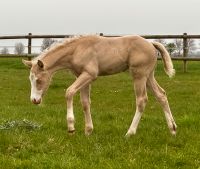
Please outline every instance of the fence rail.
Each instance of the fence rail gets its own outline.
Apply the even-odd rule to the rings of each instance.
[[[200,39],[200,35],[189,35],[186,33],[181,34],[183,35],[140,35],[143,37],[147,39],[183,39],[183,57],[172,57],[173,60],[178,60],[183,61],[183,71],[186,72],[187,70],[187,61],[200,61],[200,58],[192,57],[188,57],[188,39]],[[32,39],[36,39],[51,38],[69,38],[75,35],[32,35],[32,33],[27,34],[29,35],[13,36],[0,36],[0,40],[11,39],[27,39],[28,41],[28,54],[22,55],[22,57],[27,57],[30,58],[36,55],[32,55]],[[102,33],[98,34],[101,36],[108,37],[119,37],[124,35],[107,35]],[[0,55],[0,57],[16,57],[16,55]],[[159,57],[158,59],[160,59]]]
[[[70,34],[72,35],[67,34],[69,35],[33,35],[30,33],[27,35],[11,36],[0,36],[0,39],[30,39],[28,38],[34,39],[51,38],[68,38],[74,36],[74,35]],[[190,39],[200,39],[200,35],[189,35],[186,33],[182,34],[184,35],[139,35],[147,39],[185,39],[183,38]],[[115,37],[126,36],[124,35],[109,35],[101,33],[98,35],[106,37]]]

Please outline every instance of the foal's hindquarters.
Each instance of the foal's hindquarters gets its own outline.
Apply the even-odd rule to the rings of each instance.
[[[174,120],[169,106],[167,97],[164,90],[161,88],[157,82],[154,77],[154,70],[157,62],[156,51],[153,45],[151,43],[150,45],[146,45],[145,49],[138,50],[135,54],[135,51],[131,56],[129,60],[129,65],[130,73],[133,78],[134,87],[136,99],[136,111],[134,117],[126,135],[128,137],[135,134],[140,120],[143,113],[148,99],[147,92],[147,88],[150,89],[158,101],[160,103],[165,114],[166,120],[169,128],[172,135],[176,135],[176,125]],[[147,43],[149,42],[144,42]]]

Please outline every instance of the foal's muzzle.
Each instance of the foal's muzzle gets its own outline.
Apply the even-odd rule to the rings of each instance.
[[[32,102],[32,103],[36,104],[40,104],[41,103],[41,99],[36,100],[35,98],[31,100]]]

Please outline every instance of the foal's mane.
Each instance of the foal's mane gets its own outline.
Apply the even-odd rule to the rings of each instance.
[[[68,45],[69,45],[84,37],[87,37],[85,36],[80,35],[76,35],[68,38],[65,38],[61,41],[55,42],[49,47],[43,51],[40,55],[36,57],[31,61],[36,62],[41,59],[42,59],[49,54],[55,51],[61,47]]]

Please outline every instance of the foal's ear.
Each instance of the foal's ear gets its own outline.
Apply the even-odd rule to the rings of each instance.
[[[38,68],[44,69],[44,63],[40,60],[38,60],[37,65],[40,67]]]
[[[22,63],[29,68],[33,67],[32,66],[32,63],[33,62],[22,59]]]

